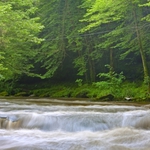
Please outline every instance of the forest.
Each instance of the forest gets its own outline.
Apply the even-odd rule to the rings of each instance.
[[[74,98],[89,98],[95,100],[122,100],[126,99],[137,101],[150,101],[150,14],[150,0],[114,0],[84,0],[1,0],[0,3],[0,96],[22,96]]]

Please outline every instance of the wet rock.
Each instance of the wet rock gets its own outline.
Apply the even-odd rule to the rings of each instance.
[[[9,116],[4,115],[0,115],[0,119],[4,119],[12,122],[17,122],[19,120],[15,115]]]
[[[31,94],[31,95],[28,96],[30,97],[35,97],[35,94]]]
[[[7,119],[8,120],[12,122],[17,122],[19,119],[15,116],[8,116]]]
[[[111,94],[109,94],[104,96],[103,96],[99,98],[99,100],[108,101],[112,101],[114,98],[115,97]]]
[[[0,115],[0,119],[7,119],[7,116],[5,115]]]
[[[28,96],[30,95],[26,92],[20,92],[16,94],[14,95],[16,96]]]
[[[145,108],[150,109],[150,104],[144,106]]]
[[[133,99],[130,97],[125,97],[126,102],[127,101],[131,101]]]
[[[88,94],[89,92],[89,90],[85,90],[87,89],[81,91],[75,96],[78,98],[89,98]]]

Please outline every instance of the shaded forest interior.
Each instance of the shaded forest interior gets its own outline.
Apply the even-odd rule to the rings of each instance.
[[[112,0],[105,1],[103,0],[50,0],[24,0],[24,3],[18,0],[0,1],[0,79],[1,83],[0,90],[0,95],[4,96],[9,95],[16,95],[20,96],[32,95],[44,97],[82,97],[99,98],[110,94],[117,98],[134,97],[140,99],[144,98],[149,99],[150,87],[149,73],[150,67],[150,8],[150,2],[147,0],[129,0],[131,1],[117,0],[114,4]]]

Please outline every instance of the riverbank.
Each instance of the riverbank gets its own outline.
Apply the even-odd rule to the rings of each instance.
[[[56,99],[48,98],[44,98],[32,97],[34,98],[28,97],[21,97],[10,96],[6,97],[0,97],[0,102],[4,102],[20,104],[26,104],[26,105],[30,104],[43,105],[47,106],[52,105],[57,105],[74,106],[94,106],[98,105],[105,106],[115,105],[120,106],[124,105],[129,106],[134,106],[138,107],[144,106],[142,107],[146,108],[150,109],[150,102],[143,101],[139,102],[127,101],[121,100],[123,101],[98,101],[92,100],[88,98],[77,98],[79,99],[71,98],[60,98]]]
[[[98,86],[95,84],[87,84],[79,85],[67,83],[59,84],[49,84],[41,83],[43,84],[25,85],[19,85],[13,88],[11,92],[6,89],[1,90],[0,94],[1,98],[6,96],[11,98],[12,96],[18,98],[16,97],[43,98],[56,98],[67,99],[69,98],[70,100],[77,99],[83,99],[85,98],[95,102],[102,101],[122,101],[141,102],[150,102],[150,97],[148,93],[147,92],[147,86],[143,84],[135,83],[124,83],[120,86],[119,87],[113,86],[115,87],[109,86]]]

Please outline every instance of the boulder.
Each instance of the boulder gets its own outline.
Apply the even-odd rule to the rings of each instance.
[[[103,96],[99,98],[99,100],[108,101],[112,101],[114,98],[115,97],[111,94],[109,94],[104,96]]]
[[[4,119],[12,122],[17,122],[19,119],[14,115],[9,116],[5,115],[0,115],[0,119]]]

